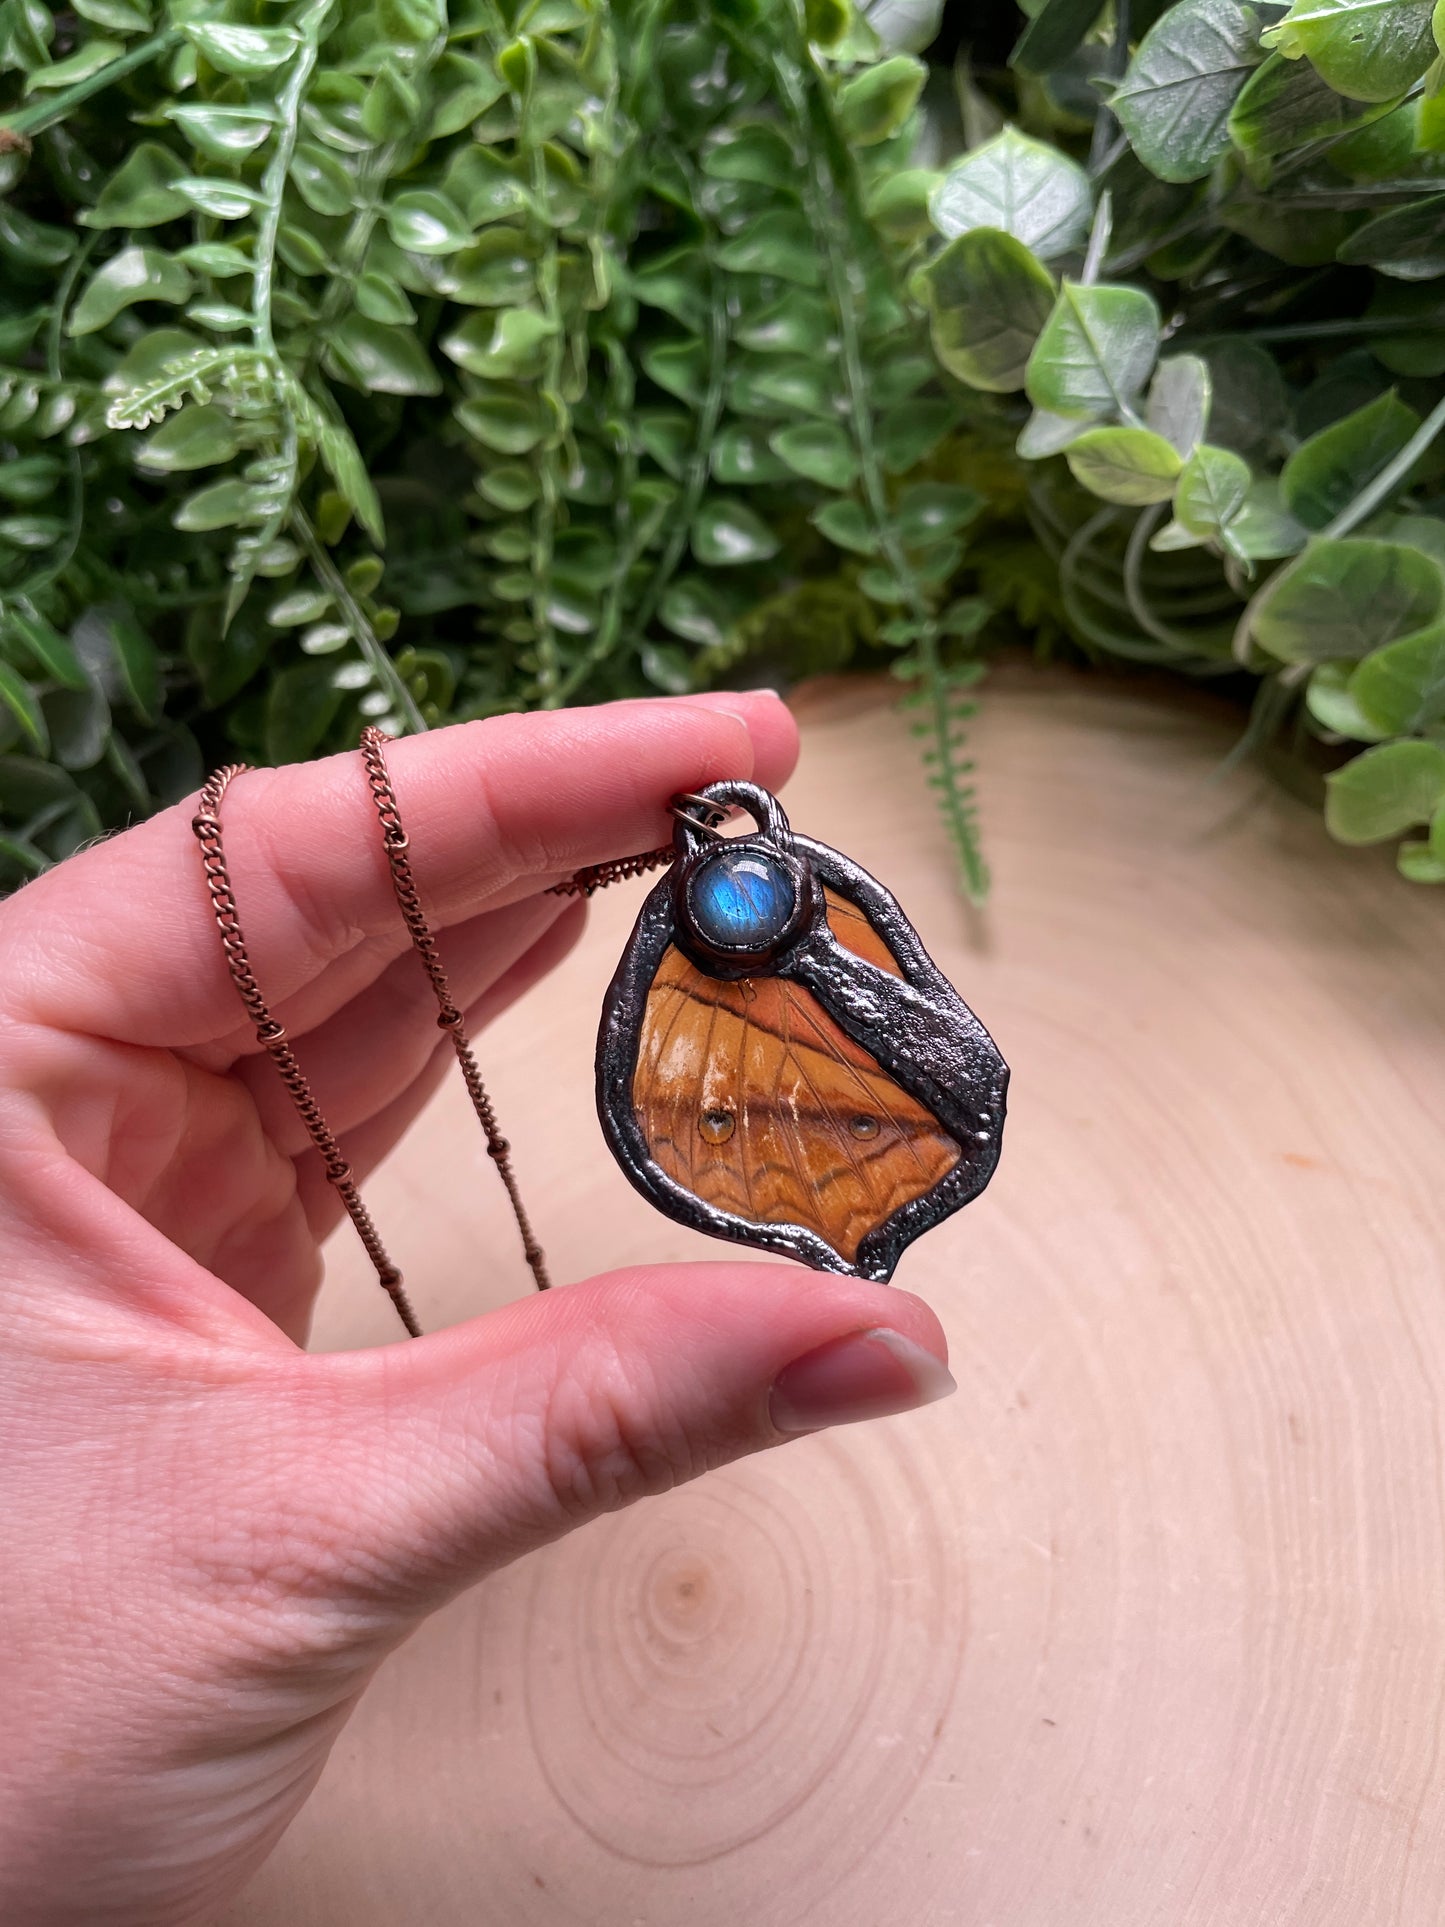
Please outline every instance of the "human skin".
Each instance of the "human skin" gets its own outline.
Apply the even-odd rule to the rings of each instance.
[[[75,857],[0,906],[0,1476],[5,1536],[0,1631],[0,1918],[16,1927],[163,1927],[202,1918],[243,1882],[304,1802],[341,1727],[379,1663],[426,1615],[473,1581],[602,1513],[819,1426],[908,1408],[951,1390],[939,1323],[917,1299],[883,1286],[768,1263],[638,1267],[527,1298],[443,1333],[359,1353],[309,1356],[303,1348],[337,1202],[272,1066],[253,1040],[223,962],[190,826],[192,803]],[[774,697],[723,695],[482,721],[395,744],[388,752],[420,887],[458,998],[474,1031],[548,970],[581,933],[586,907],[542,892],[577,867],[665,842],[669,796],[727,776],[781,784],[796,753],[792,719]],[[225,801],[226,848],[254,968],[359,1178],[394,1144],[451,1060],[398,915],[358,757],[243,776]]]

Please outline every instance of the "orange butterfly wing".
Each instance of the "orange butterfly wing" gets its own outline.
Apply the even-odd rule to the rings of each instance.
[[[800,1225],[815,1232],[852,1264],[862,1239],[909,1201],[930,1191],[958,1162],[962,1149],[926,1109],[894,1083],[870,1054],[843,1033],[806,989],[769,976],[730,982],[709,977],[669,946],[648,995],[632,1088],[633,1105],[651,1157],[670,1179],[716,1208],[753,1223]],[[856,907],[830,890],[826,893],[829,921],[838,942],[880,967],[902,974],[883,940]]]

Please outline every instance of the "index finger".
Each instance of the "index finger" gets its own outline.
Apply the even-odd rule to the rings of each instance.
[[[437,929],[544,887],[581,867],[662,845],[670,835],[669,798],[724,777],[749,777],[775,787],[791,772],[797,733],[785,706],[770,692],[729,693],[625,702],[587,709],[500,716],[397,741],[386,752],[428,918]],[[216,932],[191,823],[194,799],[67,861],[19,893],[0,915],[12,1012],[136,1044],[198,1045],[236,1031],[239,1009]],[[360,756],[353,752],[306,764],[248,773],[232,786],[224,807],[225,848],[251,961],[273,1008],[375,932],[401,930],[389,871]]]

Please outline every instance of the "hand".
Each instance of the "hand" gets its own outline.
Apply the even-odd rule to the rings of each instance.
[[[263,1857],[309,1792],[348,1713],[382,1657],[458,1588],[595,1515],[804,1430],[921,1403],[951,1388],[938,1321],[897,1290],[775,1265],[725,1263],[628,1271],[523,1300],[449,1332],[364,1353],[310,1357],[301,1351],[336,1201],[271,1064],[257,1048],[226,973],[185,805],[67,862],[0,908],[0,1466],[7,1553],[0,1608],[0,1918],[30,1927],[167,1927],[215,1906]],[[473,1031],[550,967],[579,935],[585,909],[541,891],[579,866],[665,842],[668,796],[729,775],[779,784],[795,754],[792,720],[775,698],[728,695],[491,720],[396,744],[388,753],[422,894]],[[254,967],[359,1178],[397,1138],[451,1058],[396,909],[359,758],[352,756],[240,778],[224,805],[226,848]]]

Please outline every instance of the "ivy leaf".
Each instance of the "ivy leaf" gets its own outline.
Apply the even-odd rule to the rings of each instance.
[[[923,62],[905,54],[898,54],[858,73],[840,88],[835,104],[840,130],[855,147],[869,147],[889,138],[901,128],[916,104],[928,72]]]
[[[859,459],[851,438],[841,425],[825,422],[795,424],[776,431],[769,439],[769,446],[793,471],[826,487],[841,491],[851,487],[859,471]]]
[[[453,254],[469,246],[472,239],[471,232],[460,211],[446,196],[434,190],[415,189],[401,192],[384,209],[389,234],[397,246],[410,252],[425,255]]]
[[[1241,513],[1249,491],[1251,476],[1248,464],[1231,451],[1201,442],[1190,455],[1181,473],[1174,499],[1174,514],[1182,526],[1195,536],[1218,540],[1243,560],[1249,553],[1236,545],[1230,530]]]
[[[123,43],[103,38],[96,38],[81,46],[75,53],[60,61],[32,71],[26,80],[25,93],[29,95],[45,90],[57,90],[66,88],[88,79],[122,55],[125,51]]]
[[[1161,181],[1188,182],[1205,176],[1229,146],[1228,117],[1249,74],[1264,58],[1258,42],[1258,13],[1242,0],[1182,0],[1166,9],[1145,35],[1109,104],[1142,161]]]
[[[143,445],[138,458],[145,468],[164,473],[178,472],[225,463],[239,451],[240,441],[235,422],[225,410],[213,404],[186,406],[168,417]]]
[[[1115,412],[1130,413],[1155,363],[1160,331],[1159,312],[1152,298],[1142,290],[1125,286],[1085,285],[1066,280],[1029,359],[1025,387],[1034,406],[1062,416],[1099,416]]]
[[[1198,356],[1182,354],[1167,357],[1160,361],[1151,384],[1145,414],[1146,426],[1169,441],[1182,457],[1188,458],[1204,437],[1210,411],[1211,385],[1208,364]]]
[[[1358,227],[1337,251],[1337,258],[1344,263],[1372,265],[1381,273],[1407,281],[1428,280],[1445,274],[1445,193],[1423,198],[1382,214]]]
[[[442,388],[437,371],[413,330],[372,321],[357,311],[347,315],[329,339],[325,360],[341,377],[365,392],[398,395],[436,395]]]
[[[933,226],[950,239],[979,228],[997,228],[1045,260],[1084,246],[1092,218],[1092,195],[1087,174],[1060,151],[1009,128],[953,164],[929,199]]]
[[[192,204],[175,186],[185,175],[184,165],[176,155],[156,142],[140,142],[117,171],[109,177],[95,206],[77,216],[83,226],[98,228],[144,228],[158,225],[189,212]]]
[[[731,273],[768,275],[806,287],[817,286],[822,278],[815,238],[802,211],[781,207],[759,215],[742,232],[717,249],[717,264]]]
[[[1230,137],[1243,155],[1251,177],[1259,186],[1269,181],[1273,161],[1317,140],[1336,139],[1353,128],[1364,126],[1388,110],[1388,105],[1370,108],[1347,99],[1330,87],[1306,60],[1289,60],[1275,53],[1251,77],[1235,102],[1228,124]]]
[[[265,713],[265,748],[268,761],[278,764],[302,760],[316,752],[339,709],[344,695],[331,669],[322,662],[304,662],[281,669],[270,686]]]
[[[1352,669],[1348,663],[1332,661],[1319,664],[1312,672],[1306,688],[1306,707],[1311,717],[1328,733],[1366,742],[1380,741],[1388,733],[1376,729],[1365,716],[1348,691]]]
[[[174,305],[186,301],[194,284],[186,266],[172,257],[149,248],[133,245],[113,257],[91,277],[68,316],[66,331],[71,337],[80,337],[106,327],[121,311],[139,301],[153,300]]]
[[[1284,500],[1291,512],[1310,528],[1322,529],[1342,510],[1401,452],[1420,426],[1419,417],[1391,391],[1322,430],[1302,444],[1286,463],[1280,478]]]
[[[1029,357],[1054,304],[1054,283],[1047,272],[1023,243],[998,229],[980,227],[951,240],[921,271],[917,278],[929,310],[931,340],[939,360],[949,372],[972,387],[997,394],[1022,388]]]
[[[264,29],[213,21],[192,20],[184,23],[183,30],[201,55],[220,72],[249,78],[266,73],[286,62],[301,44],[301,37],[294,29],[286,27]]]
[[[762,434],[745,424],[733,422],[725,425],[713,442],[710,463],[712,475],[722,484],[756,484],[780,480],[788,474],[787,465],[773,453]],[[691,447],[691,427],[689,423],[688,446]]]
[[[1311,663],[1334,659],[1356,660],[1389,643],[1432,626],[1445,617],[1445,572],[1430,558],[1403,545],[1367,538],[1315,539],[1295,562],[1271,579],[1252,604],[1251,632],[1261,647],[1282,661]]]
[[[1417,824],[1428,822],[1445,800],[1445,749],[1431,743],[1406,741],[1384,744],[1368,749],[1326,779],[1326,824],[1337,840],[1349,844],[1367,844],[1390,838]]]
[[[1349,694],[1368,721],[1384,735],[1413,735],[1445,721],[1445,625],[1402,639],[1375,651],[1356,667],[1349,684]]]
[[[14,716],[40,757],[47,757],[50,749],[48,726],[38,700],[23,677],[7,662],[0,660],[0,703]]]
[[[781,543],[755,512],[731,498],[717,497],[704,503],[695,518],[691,533],[691,545],[696,559],[705,566],[733,566],[767,560],[778,552]]]
[[[870,518],[860,503],[850,497],[828,503],[814,513],[811,519],[816,527],[834,544],[855,553],[866,555],[875,553],[879,545],[878,535]]]
[[[1063,66],[1094,25],[1103,8],[1103,0],[1045,0],[1026,26],[1010,57],[1010,64],[1016,71],[1043,77]]]
[[[265,107],[224,106],[212,104],[178,103],[167,108],[167,118],[180,127],[195,148],[210,158],[221,161],[242,159],[264,143],[277,121],[274,111]]]
[[[1111,426],[1091,429],[1068,446],[1065,457],[1076,480],[1102,500],[1137,506],[1169,500],[1183,465],[1178,451],[1164,437],[1144,428]]]
[[[1263,43],[1294,59],[1306,56],[1326,83],[1340,93],[1357,100],[1377,102],[1395,99],[1423,74],[1438,52],[1430,26],[1434,0],[1295,0],[1285,18],[1262,35]]]

